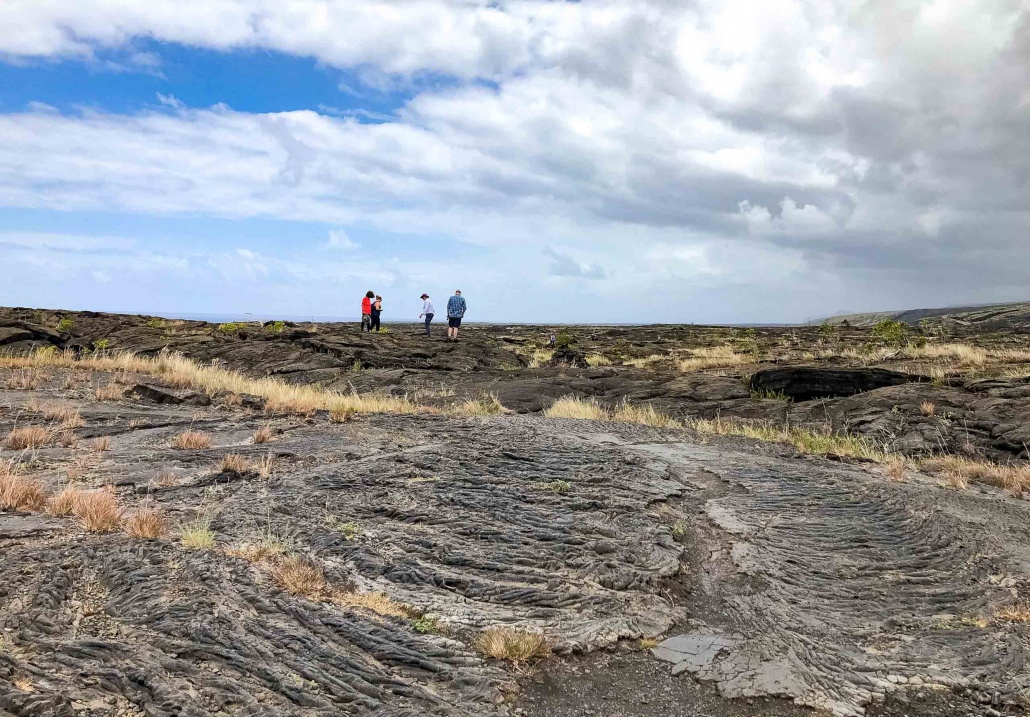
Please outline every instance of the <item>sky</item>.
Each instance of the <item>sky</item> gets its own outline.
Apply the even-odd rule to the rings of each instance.
[[[352,316],[370,288],[384,297],[384,320],[415,320],[423,290],[439,301],[461,288],[472,320],[513,322],[728,323],[804,321],[845,312],[1030,300],[1030,0],[762,0],[205,0],[0,0],[0,305],[124,312]]]

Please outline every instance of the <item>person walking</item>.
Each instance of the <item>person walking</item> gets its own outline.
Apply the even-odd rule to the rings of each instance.
[[[361,307],[362,312],[361,323],[361,330],[363,334],[367,330],[371,333],[371,313],[372,315],[371,301],[375,296],[374,292],[370,290],[366,294],[362,301]]]
[[[448,340],[457,342],[459,329],[464,314],[467,308],[465,299],[461,295],[461,290],[456,290],[454,295],[449,298],[447,305],[448,329]]]
[[[382,296],[376,295],[374,300],[371,305],[371,318],[370,331],[374,330],[379,333],[381,329],[380,322],[380,318],[382,310]]]
[[[420,297],[423,301],[422,313],[420,314],[420,318],[424,318],[426,335],[431,337],[431,325],[434,315],[434,308],[428,294],[424,293]]]

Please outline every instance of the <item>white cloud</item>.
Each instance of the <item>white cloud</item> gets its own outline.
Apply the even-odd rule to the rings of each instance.
[[[702,0],[696,3],[614,0],[574,3],[535,0],[428,0],[329,2],[325,0],[214,0],[185,10],[173,1],[15,2],[0,3],[0,52],[23,57],[93,57],[113,49],[127,53],[140,36],[213,49],[258,48],[314,57],[326,65],[358,69],[367,87],[416,89],[425,72],[493,80],[422,91],[384,123],[363,124],[358,110],[341,117],[304,111],[252,115],[222,107],[192,110],[170,95],[157,97],[169,110],[123,115],[89,111],[69,117],[41,111],[0,115],[0,202],[11,206],[288,219],[346,226],[361,222],[384,231],[468,241],[524,284],[554,274],[605,279],[587,283],[597,295],[616,297],[656,275],[673,287],[676,276],[712,287],[747,276],[767,309],[796,310],[797,281],[806,271],[838,276],[829,289],[869,297],[869,280],[885,288],[877,296],[907,300],[909,290],[937,291],[942,277],[966,273],[970,292],[1020,291],[1030,274],[1003,257],[1030,248],[1030,200],[1025,189],[1030,157],[1023,140],[1030,117],[1030,47],[1020,29],[1030,26],[1027,4],[1010,0],[865,4],[795,0]],[[267,278],[303,273],[270,256],[244,257],[226,254],[254,276],[261,265],[278,267]],[[351,251],[354,242],[341,230],[332,230],[324,247]],[[460,258],[458,268],[485,273],[489,261]],[[406,265],[404,277],[433,278]],[[761,261],[762,271],[741,271],[751,261]]]
[[[347,232],[341,229],[334,229],[329,231],[326,247],[330,249],[336,249],[352,251],[358,249],[359,245],[348,236]]]

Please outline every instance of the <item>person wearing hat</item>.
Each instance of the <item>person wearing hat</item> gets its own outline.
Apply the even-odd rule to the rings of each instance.
[[[428,294],[424,293],[420,297],[423,301],[422,313],[420,314],[420,318],[424,318],[425,324],[426,335],[431,336],[430,326],[434,315],[434,308]]]

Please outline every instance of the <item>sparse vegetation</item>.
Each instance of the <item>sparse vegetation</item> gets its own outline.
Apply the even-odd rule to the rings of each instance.
[[[41,448],[48,443],[52,435],[50,430],[44,426],[36,425],[30,425],[12,429],[4,439],[4,448],[8,450],[17,450],[36,449]]]
[[[57,323],[56,328],[57,331],[63,333],[67,333],[71,331],[74,327],[74,321],[69,318],[63,318]]]
[[[995,620],[1005,622],[1025,624],[1030,623],[1030,602],[1022,602],[998,609],[994,613]]]
[[[701,434],[738,436],[755,440],[787,444],[792,446],[801,453],[824,455],[834,455],[843,457],[877,461],[883,461],[887,454],[880,448],[861,436],[833,432],[828,429],[820,431],[797,426],[777,426],[767,423],[750,423],[717,418],[695,420],[689,426]]]
[[[602,354],[594,353],[586,356],[586,361],[589,366],[598,367],[613,365],[613,361]]]
[[[936,408],[934,403],[930,401],[922,401],[919,407],[920,413],[925,417],[934,417]]]
[[[423,615],[423,616],[413,619],[411,623],[412,627],[417,633],[424,634],[433,634],[442,632],[441,626],[438,620],[432,616]]]
[[[224,455],[219,464],[219,471],[223,473],[231,473],[244,474],[256,471],[248,459],[244,456],[240,454],[231,453]]]
[[[47,501],[46,493],[41,483],[34,479],[20,474],[12,460],[5,462],[0,462],[0,509],[11,509],[28,512],[42,509]]]
[[[102,436],[94,439],[90,445],[91,450],[98,453],[110,450],[111,440],[109,436]]]
[[[90,532],[110,532],[118,529],[122,521],[122,510],[114,493],[108,490],[83,491],[75,500],[72,512],[84,529]]]
[[[270,570],[273,578],[282,588],[295,595],[305,597],[311,600],[321,600],[327,595],[329,587],[322,569],[316,562],[301,556],[291,556],[275,560],[272,564]]]
[[[201,450],[211,447],[211,439],[210,435],[205,433],[191,430],[175,435],[172,440],[172,447],[185,450]]]
[[[681,423],[649,405],[639,406],[623,402],[612,411],[594,401],[565,395],[556,401],[542,413],[548,418],[571,418],[583,420],[605,420],[646,425],[661,428],[682,428]]]
[[[272,333],[279,334],[286,330],[286,325],[285,321],[278,320],[271,323],[265,328]]]
[[[906,341],[910,331],[908,325],[899,321],[886,319],[877,323],[872,329],[870,333],[873,338],[888,346],[902,346]]]
[[[384,593],[380,592],[340,592],[333,596],[333,602],[344,606],[371,611],[379,615],[409,619],[413,617],[415,613],[410,607],[394,600]]]
[[[494,659],[507,660],[518,666],[530,660],[545,658],[551,656],[551,649],[545,636],[541,633],[505,626],[487,628],[477,636],[474,643],[475,647],[484,655]]]
[[[649,404],[643,406],[639,406],[627,403],[622,403],[616,409],[611,417],[613,421],[640,424],[660,428],[682,428],[682,424],[678,421],[659,411]]]
[[[211,528],[211,517],[205,514],[201,514],[191,521],[179,525],[180,541],[184,548],[194,550],[204,550],[213,548],[216,542],[215,535]]]
[[[486,416],[495,415],[508,412],[495,395],[491,394],[477,398],[470,398],[447,411],[453,415],[482,416]]]
[[[125,393],[124,389],[115,383],[108,383],[110,384],[95,387],[93,392],[94,396],[97,401],[112,401],[122,399]]]
[[[252,442],[255,444],[263,444],[272,441],[274,437],[274,433],[271,427],[267,425],[265,425],[256,430],[253,436]]]
[[[218,325],[217,330],[222,333],[233,335],[237,334],[246,327],[246,324],[239,322],[226,322]]]
[[[110,340],[106,338],[97,340],[93,343],[93,347],[94,351],[98,352],[102,352],[107,350],[110,346]]]
[[[162,537],[168,532],[169,524],[165,514],[158,508],[150,506],[145,506],[130,514],[124,521],[124,531],[131,537],[142,539],[154,539]]]
[[[754,361],[753,356],[736,352],[731,346],[717,346],[696,349],[692,349],[690,357],[678,361],[678,367],[681,372],[693,372],[705,369],[731,367]]]
[[[609,418],[607,410],[594,401],[582,399],[572,396],[565,396],[556,400],[551,406],[544,410],[543,415],[550,418],[568,418],[586,420],[605,420]]]
[[[157,317],[152,317],[145,323],[149,328],[160,329],[164,327],[165,323],[164,319]]]
[[[964,488],[971,481],[983,483],[1006,489],[1016,496],[1021,496],[1025,491],[1030,490],[1030,464],[1016,465],[1005,465],[953,455],[939,455],[922,460],[919,464],[921,469],[942,475],[950,486]]]
[[[79,499],[85,492],[78,488],[71,486],[67,486],[49,498],[45,507],[45,511],[49,514],[54,516],[61,517],[69,516],[73,513],[75,506]]]

